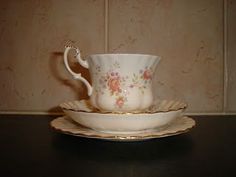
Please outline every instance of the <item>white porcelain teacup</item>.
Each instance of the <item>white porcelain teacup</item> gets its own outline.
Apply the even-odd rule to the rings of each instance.
[[[143,110],[147,108],[152,105],[153,101],[152,84],[153,75],[156,67],[160,60],[160,57],[152,55],[136,54],[99,54],[91,55],[85,60],[81,59],[80,52],[78,48],[70,46],[66,46],[64,54],[64,62],[67,69],[72,75],[76,79],[80,80],[86,85],[88,90],[88,94],[90,97],[90,101],[93,106],[103,112],[135,112]],[[68,63],[68,52],[72,49],[76,51],[75,56],[81,66],[88,68],[91,76],[92,86],[83,76],[82,78],[81,73],[77,73],[73,72]]]

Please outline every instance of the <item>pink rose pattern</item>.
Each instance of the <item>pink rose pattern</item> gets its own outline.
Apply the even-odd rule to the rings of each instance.
[[[123,106],[125,102],[125,98],[122,96],[120,96],[116,98],[116,104],[119,108],[123,108],[121,107]]]
[[[152,76],[151,71],[147,69],[147,71],[146,69],[143,73],[143,78],[144,80],[148,80],[152,78]]]
[[[113,71],[110,76],[108,73],[107,78],[107,85],[112,94],[112,95],[117,92],[121,93],[119,92],[121,92],[120,83],[121,85],[121,80],[119,75],[117,74],[119,73],[115,73],[114,75]]]
[[[138,74],[133,73],[133,76],[122,76],[117,72],[113,70],[108,72],[104,74],[100,74],[101,70],[97,70],[97,74],[101,75],[99,81],[100,88],[99,90],[101,94],[104,94],[103,89],[108,89],[110,92],[111,96],[114,96],[116,101],[115,100],[115,105],[120,108],[124,105],[127,100],[127,96],[129,93],[128,88],[132,89],[133,88],[139,88],[142,93],[144,93],[144,89],[147,89],[146,85],[151,83],[152,79],[153,69],[151,68],[145,67],[145,69],[144,70],[140,70]],[[127,80],[129,80],[131,79],[131,84],[127,85]],[[99,68],[101,67],[96,67]]]

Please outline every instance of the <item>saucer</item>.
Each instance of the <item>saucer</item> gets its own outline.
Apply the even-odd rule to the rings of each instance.
[[[141,111],[131,112],[122,113],[120,112],[102,112],[90,104],[90,100],[86,99],[82,99],[84,100],[78,100],[65,102],[60,104],[59,106],[64,110],[69,110],[81,112],[97,113],[102,114],[139,114],[152,113],[163,112],[176,111],[182,109],[182,110],[186,108],[187,106],[187,104],[181,101],[171,100],[155,100],[151,106],[146,109]]]
[[[79,101],[73,101],[64,103],[60,105],[60,106],[68,117],[72,118],[74,121],[86,127],[88,127],[97,131],[109,133],[120,134],[140,133],[147,130],[152,129],[159,129],[163,128],[169,124],[176,119],[182,116],[182,112],[186,106],[184,103],[175,101],[168,101],[164,100],[160,101],[156,101],[150,108],[141,113],[103,113],[99,112],[94,108],[90,105],[89,100],[83,100]]]
[[[188,131],[196,125],[195,121],[192,118],[188,117],[180,117],[170,124],[163,129],[162,130],[158,129],[151,129],[144,131],[140,133],[130,134],[121,134],[117,133],[117,134],[98,131],[88,128],[76,123],[70,118],[66,116],[62,117],[59,117],[53,120],[52,120],[50,124],[52,128],[59,132],[70,135],[81,137],[89,138],[106,140],[113,141],[141,141],[151,139],[160,138],[165,137],[172,136],[188,132]]]

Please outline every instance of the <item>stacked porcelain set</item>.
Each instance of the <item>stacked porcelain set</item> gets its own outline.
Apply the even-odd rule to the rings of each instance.
[[[153,79],[156,68],[160,60],[158,56],[138,54],[101,54],[91,55],[85,60],[81,58],[79,49],[72,46],[67,46],[64,53],[64,61],[66,68],[73,77],[81,81],[86,85],[89,98],[88,100],[73,101],[60,104],[66,116],[57,118],[51,122],[51,126],[55,129],[63,133],[90,138],[104,139],[108,140],[125,141],[138,141],[148,139],[180,134],[188,131],[196,124],[192,118],[181,115],[186,107],[186,103],[170,100],[154,100],[153,89]],[[76,73],[69,67],[67,55],[70,50],[74,50],[76,53],[75,57],[80,65],[88,69],[90,73],[92,86],[80,73]]]

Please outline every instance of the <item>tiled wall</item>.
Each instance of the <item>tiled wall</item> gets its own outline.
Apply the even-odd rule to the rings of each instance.
[[[79,46],[84,57],[90,54],[99,53],[144,53],[158,55],[163,58],[158,68],[155,83],[155,94],[157,99],[179,99],[188,103],[187,113],[236,113],[236,73],[234,69],[236,65],[236,37],[235,33],[236,27],[236,2],[232,0],[130,0],[75,0],[71,1],[61,0],[44,0],[40,1],[30,0],[10,0],[1,2],[0,9],[0,46],[1,50],[0,57],[0,108],[1,112],[59,112],[58,104],[68,100],[81,99],[87,98],[85,87],[78,81],[74,81],[63,65],[63,59],[64,45],[71,44]],[[79,66],[74,60],[70,62],[75,71],[81,71],[89,79],[88,71]]]

